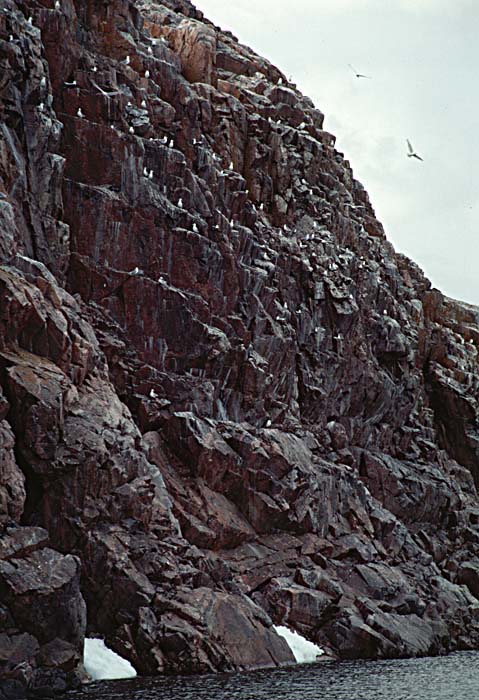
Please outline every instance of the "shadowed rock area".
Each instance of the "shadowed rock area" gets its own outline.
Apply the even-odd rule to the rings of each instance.
[[[189,673],[291,664],[293,654],[271,625],[286,624],[339,658],[386,658],[435,654],[479,646],[478,364],[479,309],[442,296],[411,261],[393,250],[361,184],[323,126],[323,114],[276,68],[209,22],[187,0],[60,0],[3,0],[0,13],[0,618],[0,698],[29,690],[67,689],[80,679],[84,635],[100,635],[142,674]]]

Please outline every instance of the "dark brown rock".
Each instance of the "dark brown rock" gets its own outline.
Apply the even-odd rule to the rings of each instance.
[[[466,585],[473,596],[479,599],[479,561],[475,560],[473,561],[465,562],[460,567],[457,576],[458,583]]]
[[[393,251],[363,187],[323,126],[323,115],[277,68],[210,23],[186,0],[110,0],[105,3],[63,2],[59,11],[46,2],[7,0],[0,16],[0,466],[0,673],[12,687],[65,690],[78,677],[85,624],[144,673],[198,672],[290,663],[292,657],[270,623],[286,623],[341,657],[389,657],[440,653],[479,645],[477,562],[479,558],[477,353],[479,309],[444,297],[413,262]]]
[[[13,450],[15,439],[14,435],[7,421],[0,421],[0,523],[20,520],[22,515],[26,496],[25,489],[25,478],[23,473],[16,462]]]

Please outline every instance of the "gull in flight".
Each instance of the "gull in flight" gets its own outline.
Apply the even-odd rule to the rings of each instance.
[[[411,143],[408,139],[406,139],[408,148],[408,151],[407,155],[410,159],[410,157],[414,157],[419,160],[422,161],[424,160],[415,152],[413,147]]]
[[[372,77],[358,72],[351,64],[348,64],[348,65],[351,69],[357,78],[361,78],[372,79]]]
[[[104,90],[92,79],[90,79],[91,84],[96,88],[104,95],[108,97],[118,94],[120,94],[120,90],[112,91],[108,92]]]

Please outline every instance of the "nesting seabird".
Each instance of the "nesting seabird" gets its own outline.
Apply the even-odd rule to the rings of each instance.
[[[41,87],[45,87],[46,85],[46,78],[47,77],[43,76],[40,81],[40,85]]]
[[[148,177],[151,181],[153,179],[154,173],[152,169],[149,172]]]
[[[145,100],[142,100],[141,105],[141,107],[146,108],[147,104]]]
[[[131,64],[130,63],[130,57],[128,54],[124,60],[124,63],[127,65]]]
[[[85,117],[84,116],[84,115],[82,111],[80,106],[77,111],[77,116],[81,118]]]
[[[411,143],[408,139],[406,139],[408,148],[408,152],[407,154],[408,158],[413,157],[421,161],[423,161],[423,160],[415,151]]]
[[[351,64],[348,64],[348,65],[351,69],[357,78],[361,78],[372,79],[372,77],[358,72]]]
[[[129,128],[129,133],[134,134],[134,128],[135,127],[131,126]]]
[[[150,72],[151,71],[147,70],[145,72],[145,78],[149,78],[150,76]]]

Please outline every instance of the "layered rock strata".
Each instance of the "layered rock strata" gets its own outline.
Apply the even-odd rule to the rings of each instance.
[[[89,0],[3,0],[0,16],[0,669],[6,693],[22,687],[66,689],[79,674],[84,633],[100,635],[143,674],[201,672],[290,663],[292,654],[271,625],[286,624],[341,658],[412,656],[475,648],[479,639],[478,367],[479,309],[444,297],[411,261],[393,250],[364,190],[323,125],[323,114],[276,68],[208,21],[187,0]]]

